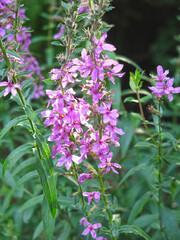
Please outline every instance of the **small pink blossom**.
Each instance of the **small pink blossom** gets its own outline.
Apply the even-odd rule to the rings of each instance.
[[[22,90],[21,89],[21,88],[19,84],[13,84],[11,79],[9,82],[0,82],[0,87],[4,86],[8,86],[5,88],[4,96],[8,95],[11,91],[11,93],[14,97],[17,93],[16,89]]]
[[[111,156],[107,158],[106,162],[103,162],[98,165],[98,168],[106,168],[105,173],[109,172],[111,169],[114,173],[119,174],[115,169],[115,168],[119,168],[120,170],[121,166],[117,163],[111,163],[112,155]]]
[[[79,180],[78,178],[79,184],[80,186],[81,184],[81,183],[89,179],[93,179],[92,178],[91,174],[87,174],[83,173],[79,175]]]
[[[100,192],[96,191],[98,192],[83,192],[83,196],[88,197],[88,206],[91,202],[92,198],[94,198],[96,203],[97,202],[100,200],[100,194],[101,196]]]
[[[91,223],[87,222],[86,221],[86,225],[84,225],[88,227],[83,231],[82,235],[84,235],[84,236],[88,234],[90,231],[92,238],[96,239],[97,234],[96,233],[95,229],[97,229],[101,227],[102,226],[101,223],[97,223],[92,225]]]
[[[163,67],[159,65],[158,67],[157,65],[157,70],[158,76],[155,76],[151,74],[149,75],[156,81],[160,81],[161,82],[166,79],[167,74],[169,74],[169,70],[166,70],[163,74]]]
[[[117,49],[111,44],[106,44],[105,41],[107,37],[107,33],[105,33],[107,32],[103,33],[100,39],[101,40],[97,40],[95,37],[92,39],[97,46],[95,50],[96,59],[97,58],[99,58],[99,56],[103,50],[114,51]]]

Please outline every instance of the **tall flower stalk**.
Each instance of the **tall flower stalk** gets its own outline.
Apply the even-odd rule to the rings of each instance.
[[[158,116],[158,134],[157,149],[157,153],[158,173],[158,198],[159,218],[159,225],[161,233],[163,233],[162,224],[161,212],[163,205],[163,194],[162,190],[163,186],[163,182],[162,163],[164,158],[163,154],[162,145],[162,120],[161,122],[162,114],[162,109],[161,111],[163,99],[166,96],[168,96],[169,101],[173,101],[173,96],[172,94],[176,93],[180,93],[180,87],[178,87],[174,88],[173,85],[174,79],[166,76],[169,74],[169,69],[164,72],[162,66],[159,65],[157,68],[157,76],[149,74],[155,82],[155,86],[149,87],[149,88],[156,97],[157,106],[157,110],[153,109],[153,113],[154,111]]]
[[[115,85],[115,77],[120,78],[125,74],[121,72],[123,65],[114,60],[107,57],[103,51],[115,51],[116,49],[113,45],[105,43],[108,34],[105,32],[98,38],[92,37],[91,30],[96,29],[87,30],[86,34],[92,44],[87,51],[84,47],[81,53],[81,59],[77,58],[70,59],[73,51],[73,36],[75,36],[77,26],[76,19],[77,17],[76,12],[71,12],[71,6],[73,9],[73,3],[71,3],[68,15],[64,22],[69,25],[65,26],[67,33],[67,37],[65,41],[66,49],[66,55],[58,58],[61,63],[61,69],[51,69],[51,80],[59,84],[56,90],[47,90],[46,93],[50,99],[48,105],[52,105],[52,110],[46,110],[41,114],[46,119],[44,123],[47,126],[53,126],[51,135],[49,141],[55,142],[52,153],[53,159],[60,154],[62,156],[57,159],[57,167],[65,166],[67,171],[72,168],[76,179],[79,183],[79,192],[82,203],[83,210],[85,210],[85,215],[79,222],[85,226],[89,226],[83,231],[82,236],[91,233],[93,239],[97,237],[96,229],[101,227],[100,223],[92,223],[95,221],[91,217],[91,213],[87,213],[85,199],[88,198],[88,206],[93,198],[97,202],[102,200],[108,216],[110,228],[109,234],[113,240],[117,238],[113,235],[112,226],[113,228],[112,214],[109,208],[109,204],[105,193],[105,189],[102,176],[111,170],[115,173],[118,174],[115,168],[122,168],[118,163],[111,163],[113,154],[110,150],[110,145],[114,145],[119,148],[119,138],[116,136],[124,134],[123,130],[116,127],[119,115],[116,109],[111,110],[111,91],[106,91],[106,81],[110,80]],[[95,178],[99,179],[100,188],[92,192],[83,192],[84,186],[83,182]],[[79,78],[83,79],[82,91],[85,98],[77,97],[71,85],[77,81],[81,81]],[[85,161],[89,161],[89,157],[98,163],[97,170],[86,165]],[[76,165],[84,164],[87,168],[87,173],[78,174]],[[98,10],[97,6],[92,11],[96,14],[102,16],[102,9]],[[100,7],[104,8],[103,1],[101,1]]]

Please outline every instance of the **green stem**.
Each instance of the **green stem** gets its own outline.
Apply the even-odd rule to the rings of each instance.
[[[84,198],[82,189],[81,185],[78,184],[79,190],[79,191],[81,198],[82,202],[83,210],[85,213],[87,220],[90,221],[88,215],[89,215],[86,210],[86,207]],[[77,171],[76,165],[73,161],[72,163],[73,167],[73,171],[76,179],[78,183],[78,181],[79,177]]]
[[[15,28],[14,37],[16,42],[17,42],[17,38],[18,26],[18,18],[19,4],[19,0],[17,0],[16,3],[15,19],[15,23],[14,28]]]
[[[158,122],[158,153],[157,157],[158,165],[158,187],[159,185],[158,194],[158,199],[159,215],[159,220],[160,230],[162,233],[162,224],[161,215],[162,199],[162,169],[161,152],[161,141],[162,143],[161,135],[162,131],[161,122],[161,116],[159,113]],[[160,113],[161,107],[161,100],[159,100],[158,105],[158,110]]]
[[[136,92],[139,105],[140,112],[142,117],[142,119],[144,126],[145,127],[148,134],[152,140],[155,145],[157,145],[157,142],[156,141],[150,132],[148,127],[145,121],[144,113],[143,110],[140,98],[139,92],[137,89],[137,92]]]
[[[105,193],[104,185],[103,181],[102,174],[99,169],[99,173],[98,177],[101,189],[102,197],[104,204],[106,208],[106,212],[107,212],[110,224],[112,226],[113,223],[111,213],[109,209],[108,208],[108,203]],[[101,116],[98,116],[99,132],[99,138],[101,139],[103,135],[102,128],[101,129],[102,120]],[[116,238],[112,235],[112,231],[111,229],[111,233],[112,237],[111,240],[116,240]],[[98,105],[100,106],[100,100]]]
[[[7,65],[8,69],[11,70],[11,64],[5,50],[5,48],[2,41],[1,36],[0,38],[0,47],[2,51],[3,55]],[[26,102],[22,93],[20,89],[16,89],[19,97],[21,101],[22,106],[25,107],[26,107]],[[33,134],[36,134],[36,131],[33,124],[33,122],[27,115],[27,118],[30,124]],[[17,77],[15,76],[13,76],[13,81],[14,83],[18,83]],[[36,143],[38,151],[40,152],[39,146]]]

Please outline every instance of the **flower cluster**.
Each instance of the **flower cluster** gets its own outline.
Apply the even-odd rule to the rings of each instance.
[[[103,53],[103,50],[115,51],[114,45],[104,43],[108,33],[104,33],[100,39],[93,38],[94,45],[91,49],[90,56],[85,48],[81,53],[81,59],[75,58],[70,61],[60,69],[52,69],[50,73],[52,80],[59,84],[57,90],[47,90],[46,92],[49,98],[48,107],[51,105],[52,109],[43,111],[41,116],[47,119],[44,121],[45,127],[52,126],[52,131],[49,137],[49,141],[55,142],[52,152],[52,157],[60,156],[57,159],[57,166],[59,167],[64,165],[68,171],[74,163],[79,164],[88,159],[89,155],[93,157],[95,161],[99,161],[98,167],[101,174],[105,174],[111,170],[115,173],[118,174],[115,168],[122,168],[118,163],[112,163],[113,154],[110,150],[110,145],[120,147],[118,135],[124,135],[123,129],[116,127],[119,115],[117,110],[112,108],[111,91],[106,91],[106,81],[108,79],[114,83],[114,77],[121,77],[125,74],[121,72],[123,65],[112,59],[108,59]],[[73,83],[80,80],[77,79],[78,75],[83,81],[82,91],[85,98],[76,97],[74,90],[69,86]],[[86,221],[84,225],[87,227],[82,234],[86,235],[90,232],[93,238],[96,238],[96,233],[94,229],[101,227],[101,224],[92,224]],[[88,173],[81,173],[78,180],[80,185],[85,181],[97,177],[97,173],[93,172],[88,169]],[[100,199],[101,194],[98,190],[94,192],[84,192],[83,196],[88,198],[89,206],[93,197],[97,203]],[[102,236],[96,239],[104,239]]]
[[[32,76],[36,78],[36,82],[40,80],[41,82],[43,78],[41,74],[41,69],[38,62],[34,56],[32,56],[31,52],[30,54],[29,47],[31,43],[30,37],[31,37],[30,29],[21,25],[23,25],[23,20],[21,19],[26,19],[25,13],[25,9],[18,9],[18,14],[16,17],[16,1],[14,0],[1,0],[0,3],[0,38],[1,36],[4,42],[5,39],[7,49],[10,50],[14,50],[14,46],[16,46],[16,49],[17,53],[20,53],[20,58],[15,57],[15,56],[8,53],[11,62],[15,62],[15,61],[19,63],[19,70],[22,71],[27,71],[29,72],[28,77]],[[40,86],[35,85],[35,92],[32,96],[31,98],[36,98],[40,96],[45,94],[42,90],[43,86],[38,87]],[[20,21],[20,22],[15,20],[17,16]],[[18,29],[15,33],[14,29],[16,28]],[[19,22],[17,26],[14,25],[18,23],[16,22]],[[0,53],[1,56],[3,54],[1,53]],[[24,80],[23,78],[20,79]],[[2,83],[1,86],[3,86]],[[10,78],[9,81],[11,80]]]
[[[169,70],[166,70],[164,73],[162,66],[159,65],[157,68],[157,72],[158,76],[150,75],[154,80],[155,82],[156,80],[156,85],[148,88],[153,91],[151,92],[155,94],[157,98],[160,98],[164,96],[168,95],[169,102],[173,100],[173,93],[180,93],[180,87],[178,87],[174,88],[173,86],[174,78],[170,78],[166,76],[169,74]]]

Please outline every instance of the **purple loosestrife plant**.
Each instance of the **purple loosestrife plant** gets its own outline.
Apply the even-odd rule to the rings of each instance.
[[[163,137],[162,120],[162,112],[163,114],[162,104],[164,97],[164,96],[168,96],[170,103],[173,99],[173,95],[172,94],[176,93],[180,93],[180,87],[173,87],[174,78],[170,78],[166,76],[169,74],[169,70],[165,70],[165,72],[163,72],[163,67],[159,65],[158,67],[157,65],[157,76],[150,74],[150,75],[155,82],[156,80],[156,82],[155,86],[149,88],[156,97],[155,98],[156,109],[153,109],[152,113],[155,113],[157,116],[158,139],[156,144],[157,148],[157,152],[158,172],[158,198],[159,218],[159,226],[161,234],[162,236],[163,234],[163,224],[162,211],[164,211],[163,187],[163,162],[165,158],[165,152],[163,148],[163,142],[162,135]]]
[[[103,33],[99,41],[95,36],[90,40],[92,44],[89,50],[84,48],[81,52],[81,59],[77,58],[70,59],[73,29],[65,27],[68,35],[65,61],[60,68],[52,69],[50,72],[52,81],[55,81],[58,85],[56,90],[47,90],[46,92],[50,99],[47,107],[51,106],[51,110],[45,110],[41,115],[46,118],[44,123],[47,127],[52,125],[52,130],[48,140],[55,143],[52,153],[52,157],[57,159],[57,167],[65,166],[67,171],[73,169],[75,177],[79,182],[79,192],[81,196],[83,208],[87,208],[85,202],[84,197],[88,197],[88,204],[91,205],[91,200],[94,196],[96,202],[102,200],[106,209],[111,226],[113,224],[110,210],[108,208],[108,201],[105,192],[103,180],[103,175],[107,173],[111,168],[113,172],[118,173],[114,167],[121,168],[119,164],[111,162],[113,154],[110,151],[110,146],[113,145],[119,148],[119,137],[116,135],[124,135],[123,130],[116,127],[119,115],[117,110],[112,109],[110,96],[111,92],[106,90],[106,81],[112,81],[115,85],[114,77],[120,78],[125,74],[121,72],[123,65],[112,59],[110,59],[105,55],[104,50],[109,51],[115,51],[115,47],[110,44],[106,44],[107,32]],[[101,227],[101,223],[93,224],[91,216],[86,209],[85,216],[88,222],[83,222],[88,226],[81,235],[91,234],[93,238],[96,238],[96,229]],[[99,180],[100,188],[90,192],[84,191],[83,181],[91,181],[91,178]],[[87,166],[87,172],[79,174],[76,165],[82,165],[86,166],[90,156],[97,164],[98,169],[90,170]],[[76,97],[76,93],[71,87],[72,83],[83,81],[82,92],[86,98]],[[109,235],[112,239],[116,239],[110,229]]]
[[[113,167],[121,168],[119,164],[115,163],[111,163],[112,157],[109,146],[110,144],[119,147],[119,139],[116,134],[122,135],[124,132],[116,126],[119,115],[116,109],[111,110],[111,106],[109,94],[105,89],[105,83],[106,71],[107,67],[113,76],[113,71],[111,70],[112,64],[114,65],[121,70],[123,66],[112,60],[112,62],[103,55],[103,59],[102,60],[99,52],[98,59],[93,60],[84,48],[82,51],[82,60],[74,59],[65,65],[63,69],[54,69],[49,73],[52,74],[51,80],[60,81],[60,84],[55,91],[48,90],[47,94],[50,98],[48,106],[52,105],[52,110],[46,110],[42,112],[42,116],[47,118],[44,124],[48,126],[52,125],[53,127],[49,140],[55,142],[52,154],[53,158],[58,154],[64,155],[58,159],[57,167],[65,165],[66,169],[68,170],[73,166],[73,162],[79,165],[84,162],[85,159],[88,159],[88,155],[91,155],[100,160],[99,169],[99,173],[96,174],[100,176],[106,173],[111,169],[116,173],[118,173]],[[92,105],[83,99],[75,97],[75,93],[71,88],[67,89],[68,85],[75,81],[76,78],[79,72],[82,78],[92,78],[83,85],[82,91],[88,92],[90,87],[96,86],[96,95],[100,92],[100,98],[98,99],[91,94],[86,94],[91,101]],[[100,200],[100,191],[95,192],[83,192],[82,196],[88,196],[88,204],[90,204],[92,198],[94,197],[96,201]],[[86,235],[90,232],[95,239],[95,224],[88,223],[88,228],[81,235]],[[91,174],[82,173],[78,179],[81,184],[84,181],[92,178]],[[97,125],[92,120],[97,117],[104,120]],[[94,51],[94,56],[97,56],[96,46],[90,51]],[[104,199],[106,194],[102,192]],[[86,132],[83,131],[84,127],[86,127]],[[89,81],[91,81],[91,85],[89,87]]]

